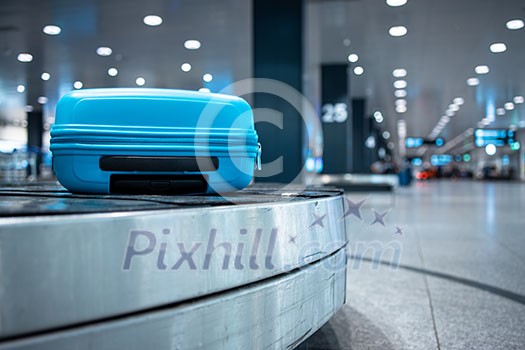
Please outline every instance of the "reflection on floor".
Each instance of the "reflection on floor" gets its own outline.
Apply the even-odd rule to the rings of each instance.
[[[367,199],[361,208],[362,220],[354,215],[347,220],[350,225],[350,252],[355,258],[349,263],[347,304],[335,317],[302,345],[300,350],[332,349],[525,349],[525,183],[454,182],[421,182],[408,189],[398,189],[394,195],[372,194],[350,194],[349,199],[356,203],[363,199]],[[389,210],[382,227],[380,222],[370,226],[376,217],[374,213],[381,214]],[[396,233],[398,227],[403,234]]]

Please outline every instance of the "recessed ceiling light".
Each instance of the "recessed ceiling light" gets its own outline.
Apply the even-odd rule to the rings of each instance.
[[[455,115],[455,111],[449,109],[445,111],[446,116],[451,117],[453,117]]]
[[[191,64],[187,63],[183,63],[181,66],[181,70],[184,72],[188,72],[191,71],[192,67]]]
[[[359,76],[363,74],[364,72],[364,68],[360,66],[356,66],[358,67],[355,67],[353,71],[355,75]]]
[[[387,5],[393,7],[397,7],[405,5],[407,2],[407,0],[386,0]]]
[[[459,106],[455,104],[452,104],[448,106],[448,109],[453,111],[455,112],[459,111],[460,107]]]
[[[109,68],[107,72],[108,74],[109,75],[113,77],[118,75],[118,70],[116,68],[112,67],[113,68]]]
[[[496,114],[500,116],[505,115],[505,113],[506,113],[504,108],[497,108],[496,110]]]
[[[44,81],[48,81],[51,77],[51,75],[49,73],[45,72],[41,74],[41,79]]]
[[[478,83],[480,83],[478,78],[469,78],[467,81],[467,85],[472,86],[476,86],[480,84]]]
[[[374,111],[373,117],[377,119],[377,118],[382,117],[382,113],[380,111],[376,111],[375,113]]]
[[[504,107],[505,109],[511,111],[509,110],[514,110],[515,106],[514,107],[514,103],[510,102],[508,102],[504,104]]]
[[[513,19],[515,20],[511,20],[506,23],[506,27],[510,30],[516,30],[520,29],[524,27],[524,21],[520,19]]]
[[[406,105],[397,105],[396,108],[396,112],[399,113],[404,113],[408,110],[407,109]]]
[[[490,51],[493,53],[501,53],[506,51],[507,49],[506,45],[503,43],[494,43],[490,45]]]
[[[389,139],[391,135],[390,134],[388,131],[384,131],[382,135],[384,139]]]
[[[402,26],[394,26],[389,29],[389,34],[394,37],[400,37],[406,35],[408,31],[406,27]]]
[[[32,61],[33,60],[33,56],[31,54],[27,53],[19,53],[17,57],[17,60],[21,62],[27,63]]]
[[[196,50],[200,48],[201,46],[201,45],[200,41],[196,40],[188,40],[184,42],[184,47],[189,50]]]
[[[358,61],[359,59],[358,55],[356,54],[350,54],[348,57],[348,61],[352,63],[354,63]]]
[[[384,121],[384,117],[382,115],[378,116],[380,117],[374,118],[377,123],[380,124]]]
[[[27,112],[31,112],[35,109],[34,108],[32,105],[26,105],[25,107],[25,111]]]
[[[442,118],[440,120],[442,123],[446,125],[446,124],[450,122],[450,117],[448,116],[442,116]]]
[[[98,49],[97,47],[96,53],[100,56],[110,56],[112,53],[112,49],[108,47],[99,47]]]
[[[490,70],[488,66],[486,65],[479,65],[475,67],[475,72],[478,74],[486,74],[490,72]]]
[[[453,103],[456,105],[460,106],[464,104],[464,99],[461,97],[456,97],[458,98],[454,98]]]
[[[395,97],[399,98],[403,98],[407,96],[407,91],[405,90],[395,90],[394,94],[395,96]]]
[[[407,105],[407,101],[404,99],[397,99],[395,102],[395,104],[396,106],[401,105]]]
[[[25,92],[25,88],[26,89],[24,85],[21,84],[17,86],[17,92],[21,93]]]
[[[83,87],[83,83],[80,81],[75,81],[73,85],[74,88],[77,89],[81,89]]]
[[[203,81],[207,82],[211,82],[213,80],[213,76],[211,74],[207,73],[205,75],[204,73],[202,80],[203,78]]]
[[[144,78],[142,77],[138,77],[135,82],[136,82],[136,85],[141,86],[145,85],[145,81],[146,82]]]
[[[393,70],[393,76],[397,78],[401,78],[406,76],[407,75],[407,71],[404,69],[400,68]]]
[[[522,96],[515,96],[513,100],[515,104],[520,104],[524,103],[524,97]]]
[[[47,25],[43,28],[43,32],[46,34],[51,35],[57,35],[61,33],[61,29],[59,26],[53,25]]]
[[[209,93],[211,92],[210,89],[206,88],[201,88],[197,91],[205,93]]]
[[[495,145],[493,144],[489,144],[485,147],[485,151],[487,155],[492,156],[496,154],[497,150]]]
[[[47,103],[48,102],[48,98],[44,96],[39,96],[41,97],[38,97],[37,101],[39,104],[43,104],[42,105]]]
[[[163,21],[161,17],[157,15],[148,15],[143,18],[144,25],[145,24],[149,26],[159,26]]]
[[[407,86],[407,82],[404,80],[398,80],[393,83],[395,84],[393,84],[396,89],[405,89]]]

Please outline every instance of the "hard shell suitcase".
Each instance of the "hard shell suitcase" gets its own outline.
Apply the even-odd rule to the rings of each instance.
[[[149,193],[158,194],[189,193],[222,193],[244,188],[251,182],[254,169],[260,162],[260,147],[254,126],[252,109],[242,98],[223,95],[179,90],[132,88],[114,88],[110,89],[87,89],[70,92],[61,98],[57,106],[55,123],[51,131],[51,149],[53,156],[53,168],[59,182],[70,191],[82,193]]]

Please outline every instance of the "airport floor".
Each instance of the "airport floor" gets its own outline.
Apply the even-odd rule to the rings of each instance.
[[[365,199],[360,211],[362,221],[355,214],[348,218],[352,255],[362,255],[362,259],[350,261],[347,276],[347,301],[343,308],[321,329],[300,346],[300,350],[336,349],[525,349],[525,184],[502,182],[440,181],[416,184],[410,188],[396,190],[395,194],[349,194],[349,199],[356,203]],[[371,226],[375,218],[374,210],[380,215],[387,211],[383,226],[380,221]],[[400,251],[399,260],[389,251]],[[378,253],[383,246],[383,254]]]

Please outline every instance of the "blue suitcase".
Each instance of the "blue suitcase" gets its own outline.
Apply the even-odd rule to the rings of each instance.
[[[252,180],[254,168],[260,164],[260,147],[254,126],[252,109],[242,98],[223,95],[179,90],[132,88],[114,88],[110,89],[87,89],[70,92],[61,98],[57,106],[55,123],[51,131],[51,151],[53,155],[53,168],[58,181],[70,191],[80,193],[140,193],[145,194],[220,193],[238,190],[247,186]]]

